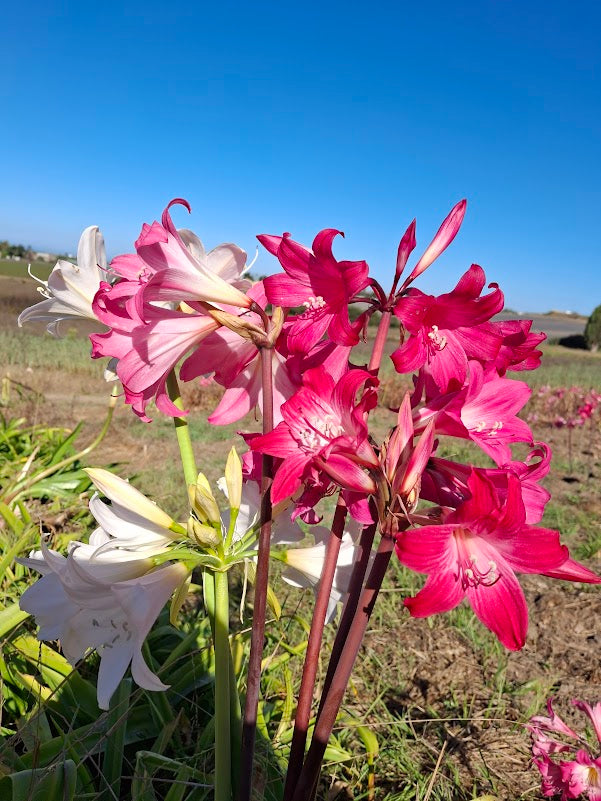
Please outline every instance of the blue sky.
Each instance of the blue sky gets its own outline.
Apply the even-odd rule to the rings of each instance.
[[[398,241],[410,219],[417,217],[418,251],[424,248],[454,201],[468,197],[467,219],[454,244],[418,284],[427,292],[447,291],[472,261],[483,265],[489,280],[499,282],[512,309],[542,311],[557,307],[589,313],[601,300],[601,262],[597,245],[601,218],[600,4],[593,2],[428,2],[180,3],[52,2],[11,4],[3,11],[3,41],[0,49],[1,147],[0,237],[49,250],[75,250],[80,232],[86,225],[99,224],[111,255],[130,250],[143,221],[155,220],[171,197],[185,196],[194,208],[192,217],[177,211],[177,223],[194,229],[208,246],[231,240],[254,252],[256,233],[288,231],[308,245],[319,228],[338,227],[347,234],[335,251],[339,258],[367,259],[372,273],[386,286],[393,270]],[[273,258],[263,252],[255,270],[266,273],[276,270]]]

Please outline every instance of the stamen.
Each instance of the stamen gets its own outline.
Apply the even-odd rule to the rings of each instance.
[[[326,307],[326,302],[322,296],[309,296],[309,298],[301,304],[309,311],[313,311]]]
[[[439,327],[436,325],[432,325],[431,330],[427,333],[427,337],[429,338],[432,349],[439,351],[443,350],[447,343],[447,337],[439,334]]]

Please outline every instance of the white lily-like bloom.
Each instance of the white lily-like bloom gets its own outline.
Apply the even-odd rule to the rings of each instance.
[[[287,565],[281,577],[288,583],[299,588],[312,588],[317,592],[324,564],[327,543],[331,532],[323,526],[316,526],[311,530],[316,542],[315,546],[289,549],[285,551],[283,560]],[[362,527],[353,520],[348,523],[342,538],[327,611],[326,622],[331,622],[335,615],[338,603],[343,601],[348,591],[350,579],[357,556],[358,546],[356,542]]]
[[[108,709],[111,698],[130,664],[133,679],[139,686],[151,691],[161,691],[168,688],[147,666],[141,651],[144,641],[165,603],[187,577],[188,569],[181,563],[171,563],[148,572],[148,560],[125,557],[121,550],[111,550],[112,562],[105,554],[101,564],[95,565],[74,555],[81,549],[75,548],[66,558],[45,548],[22,562],[43,574],[42,578],[25,592],[20,601],[20,608],[36,617],[39,627],[38,640],[59,640],[66,658],[73,666],[91,650],[97,650],[101,659],[97,683],[97,698],[100,709]],[[117,575],[124,576],[122,580],[114,581]],[[106,581],[112,573],[113,584]]]
[[[97,692],[100,709],[107,709],[110,699],[130,663],[134,681],[147,690],[163,690],[167,687],[149,670],[141,654],[142,644],[160,611],[174,591],[185,581],[189,571],[183,563],[172,563],[156,568],[152,557],[164,552],[178,536],[169,527],[175,525],[172,518],[127,482],[104,470],[91,469],[87,471],[94,482],[113,502],[109,507],[95,495],[90,502],[90,509],[100,526],[90,536],[89,543],[70,542],[67,558],[45,546],[20,562],[42,573],[42,578],[25,592],[20,601],[21,608],[35,616],[40,627],[38,639],[59,639],[66,658],[74,665],[90,650],[96,649],[101,657]]]
[[[37,279],[41,285],[38,289],[46,299],[24,310],[18,317],[18,325],[33,321],[47,321],[47,331],[56,337],[60,336],[59,329],[61,321],[68,319],[86,319],[97,320],[92,308],[92,302],[103,278],[107,265],[103,235],[97,226],[90,226],[84,230],[79,240],[76,265],[60,258],[52,271],[47,282]]]

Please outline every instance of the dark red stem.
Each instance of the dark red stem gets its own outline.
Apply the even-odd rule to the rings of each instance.
[[[271,536],[272,514],[270,491],[273,469],[273,458],[264,454],[262,460],[261,505],[261,523],[258,548],[251,640],[242,736],[241,759],[240,763],[241,771],[238,797],[239,801],[250,801],[251,796],[254,752],[261,673],[266,613],[266,606],[269,572],[269,557]],[[272,352],[271,348],[260,348],[263,391],[263,433],[266,434],[273,430],[273,405]]]
[[[311,798],[319,776],[322,761],[359,649],[394,548],[394,540],[384,536],[381,541],[371,570],[360,600],[359,607],[351,625],[346,642],[327,694],[323,703],[321,714],[316,723],[312,741],[293,796],[293,801],[307,801]]]
[[[376,523],[364,528],[360,538],[358,558],[354,565],[349,584],[348,594],[343,609],[337,633],[334,641],[322,692],[318,715],[318,719],[321,714],[325,700],[334,676],[337,670],[339,661],[353,620],[358,607],[364,580],[368,565],[376,530]]]
[[[309,635],[295,717],[295,723],[284,792],[283,801],[290,801],[302,767],[309,724],[313,694],[327,610],[347,515],[347,509],[344,501],[340,495],[333,520],[331,534],[327,544],[324,562]]]

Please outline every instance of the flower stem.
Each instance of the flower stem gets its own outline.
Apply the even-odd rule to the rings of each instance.
[[[322,707],[321,713],[316,723],[310,748],[293,797],[293,801],[308,801],[312,796],[318,780],[322,761],[350,676],[355,661],[389,562],[394,548],[394,539],[387,537],[382,537],[379,547],[356,613],[349,630],[344,649],[339,660],[338,665]]]
[[[380,319],[368,368],[369,371],[376,375],[378,374],[390,325],[391,315],[391,311],[383,311]]]
[[[339,496],[325,555],[315,606],[311,623],[295,717],[295,721],[285,785],[283,801],[290,801],[302,767],[309,724],[312,700],[326,615],[347,514],[345,501]]]
[[[236,672],[231,649],[230,647],[229,652],[230,705],[231,749],[231,767],[233,795],[237,797],[240,780],[240,765],[242,734],[242,716],[241,707],[236,678]]]
[[[264,454],[262,460],[261,503],[260,527],[256,574],[251,643],[247,679],[247,686],[242,734],[242,745],[240,773],[239,801],[250,801],[252,786],[252,779],[257,720],[257,714],[260,685],[268,583],[272,509],[270,496],[273,468],[273,460],[271,456]],[[267,435],[273,428],[273,392],[272,349],[263,346],[260,351],[261,357],[263,400],[263,433]]]
[[[230,665],[231,659],[229,641],[229,605],[228,576],[226,571],[219,571],[214,573],[215,587],[215,630],[214,639],[215,661],[215,801],[231,801],[231,751],[230,728]]]
[[[175,427],[180,453],[186,485],[189,486],[196,483],[198,473],[196,465],[188,423],[184,416],[174,417]],[[171,400],[178,409],[183,410],[183,404],[175,372],[172,370],[167,379],[167,389]]]
[[[354,565],[349,584],[348,594],[343,609],[337,633],[334,641],[325,679],[318,714],[319,718],[333,678],[337,670],[340,657],[343,651],[350,628],[358,607],[364,580],[367,570],[373,542],[375,537],[376,524],[364,527],[359,544],[360,552],[357,560]]]

